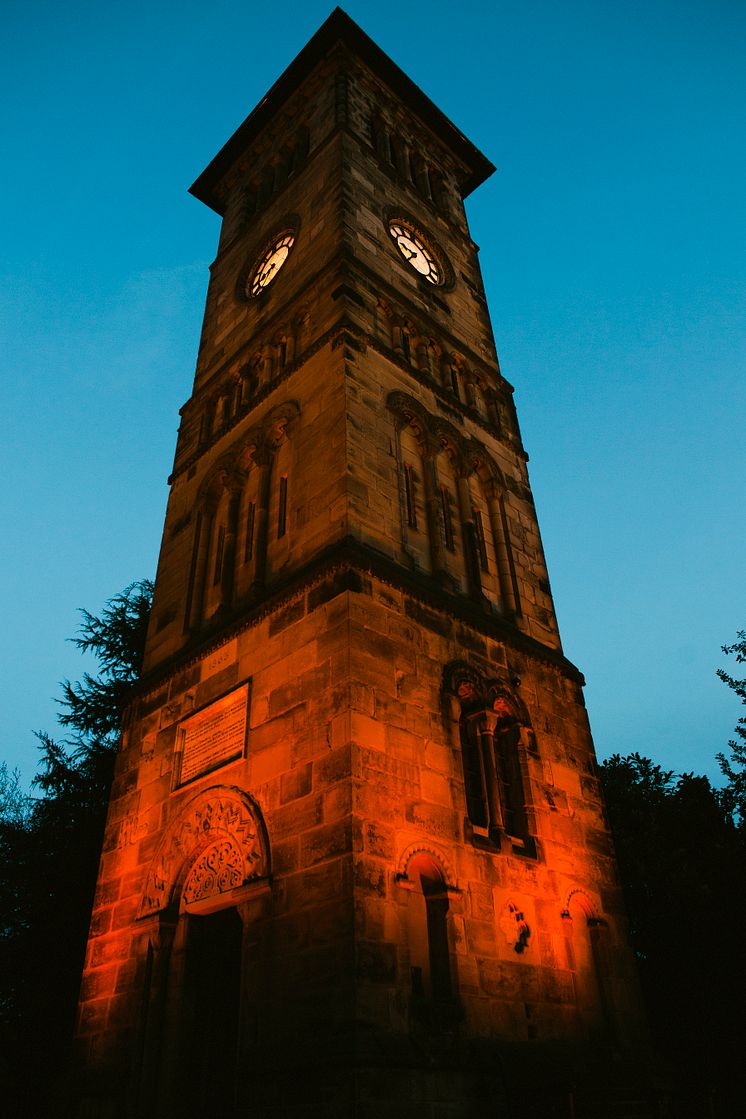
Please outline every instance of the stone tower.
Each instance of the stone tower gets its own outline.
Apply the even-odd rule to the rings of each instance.
[[[510,386],[501,375],[463,198],[491,174],[492,165],[346,15],[337,9],[193,185],[192,193],[222,217],[192,395],[182,410],[142,681],[123,728],[82,988],[76,1114],[91,1119],[194,1116],[284,1117],[587,1116],[642,1114],[644,1051],[641,1020],[579,673],[562,652]]]

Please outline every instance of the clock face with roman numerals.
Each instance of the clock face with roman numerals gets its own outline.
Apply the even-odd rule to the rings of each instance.
[[[260,256],[250,273],[246,288],[246,294],[250,297],[255,297],[268,286],[275,277],[285,262],[295,241],[295,233],[290,230],[286,230],[275,236]]]
[[[444,273],[434,252],[429,248],[421,234],[410,225],[402,221],[394,221],[389,223],[389,231],[400,252],[409,265],[432,284],[441,285],[444,281]]]

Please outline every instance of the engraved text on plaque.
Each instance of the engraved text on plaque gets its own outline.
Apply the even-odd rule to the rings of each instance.
[[[181,763],[177,770],[177,784],[182,785],[201,775],[243,755],[246,743],[249,687],[247,683],[184,720],[179,724],[177,750],[180,746]]]

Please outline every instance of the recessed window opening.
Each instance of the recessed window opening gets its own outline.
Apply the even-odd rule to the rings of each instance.
[[[217,585],[220,581],[222,573],[223,565],[225,537],[225,526],[219,526],[217,540],[216,544],[215,561],[213,577],[213,585]]]
[[[256,517],[256,502],[250,501],[248,505],[246,521],[246,532],[244,552],[244,563],[250,562],[253,557],[254,545],[255,515]]]
[[[446,547],[449,551],[454,552],[455,548],[450,494],[447,486],[443,485],[440,489],[441,503],[445,542]]]
[[[484,525],[481,512],[476,507],[473,511],[474,518],[475,534],[480,564],[483,571],[489,571]]]
[[[277,539],[281,539],[286,535],[287,520],[287,496],[288,478],[286,474],[280,477],[279,491],[278,514]]]
[[[413,467],[405,463],[404,470],[405,498],[407,519],[408,526],[417,530],[416,499],[415,477]]]
[[[449,904],[446,885],[439,867],[427,856],[416,856],[409,865],[408,875],[414,890],[411,900],[410,947],[412,994],[441,1002],[452,999],[453,993],[448,936],[447,916]]]

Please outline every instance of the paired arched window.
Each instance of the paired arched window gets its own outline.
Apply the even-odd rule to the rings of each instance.
[[[534,843],[530,833],[527,806],[527,785],[524,770],[526,753],[535,745],[525,706],[505,682],[486,679],[462,662],[457,662],[446,669],[445,687],[459,704],[459,729],[467,816],[474,834],[501,845],[504,840],[516,848],[533,854]]]
[[[269,573],[270,562],[281,565],[290,546],[291,478],[292,459],[288,431],[299,410],[293,401],[270,411],[261,426],[248,433],[237,450],[224,456],[212,469],[202,486],[196,519],[185,615],[185,628],[192,631],[228,610],[237,602],[263,590]]]
[[[414,398],[398,391],[388,396],[388,404],[397,419],[403,543],[420,569],[435,576],[444,587],[465,593],[510,617],[521,613],[504,505],[505,486],[499,469],[481,445],[463,437],[445,420],[428,414]]]

